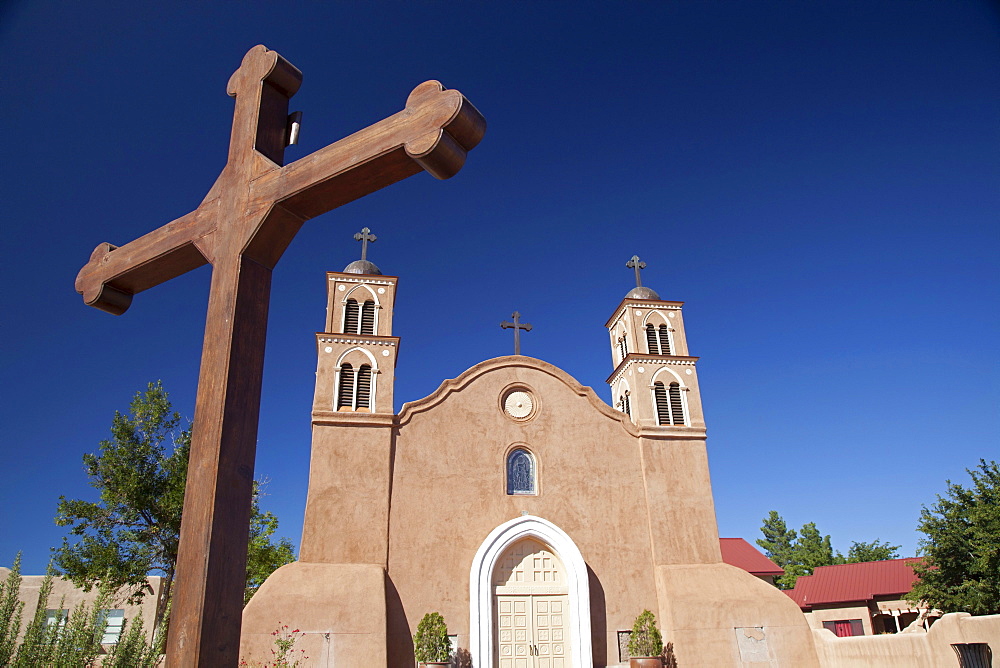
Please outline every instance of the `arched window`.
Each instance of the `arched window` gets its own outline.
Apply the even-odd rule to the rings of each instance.
[[[336,407],[338,411],[356,411],[360,410],[367,411],[371,410],[371,395],[372,367],[367,364],[361,365],[356,374],[352,365],[346,363],[341,366],[339,378]]]
[[[669,329],[666,324],[661,324],[657,329],[652,323],[646,324],[646,336],[649,354],[661,354],[668,355],[672,354],[670,348]]]
[[[669,387],[665,387],[662,382],[658,381],[654,385],[654,394],[656,407],[657,421],[660,426],[685,426],[685,421],[680,387],[678,382],[670,383]]]
[[[621,396],[618,405],[619,409],[631,418],[630,404],[629,393],[627,389]]]
[[[358,302],[354,299],[348,299],[345,304],[343,333],[354,334],[358,333],[358,327],[360,314]]]
[[[624,360],[628,353],[627,342],[624,334],[618,341],[619,347],[619,351],[621,360]]]
[[[362,305],[361,314],[360,334],[367,335],[374,335],[375,315],[375,305],[374,301],[368,300]]]
[[[345,409],[349,410],[353,409],[354,382],[355,378],[354,369],[352,365],[348,364],[342,364],[339,375],[339,388],[337,398],[337,409],[341,410]]]
[[[536,469],[533,456],[526,449],[516,448],[508,454],[506,463],[507,495],[532,495],[536,493]]]

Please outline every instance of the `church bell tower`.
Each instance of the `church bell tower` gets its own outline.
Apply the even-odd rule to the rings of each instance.
[[[656,292],[642,285],[640,271],[647,265],[634,255],[625,265],[635,271],[636,286],[625,297],[606,324],[609,334],[614,370],[607,381],[611,388],[613,406],[627,415],[638,426],[666,428],[673,430],[705,429],[695,366],[698,358],[689,356],[682,316],[683,302],[661,300]]]
[[[349,264],[343,272],[327,272],[327,311],[325,331],[317,333],[318,364],[313,409],[314,416],[331,412],[363,414],[372,413],[393,414],[393,378],[399,339],[392,336],[392,318],[397,278],[383,275],[377,266],[367,259],[367,244],[377,239],[366,227],[354,237],[362,243],[362,258]]]

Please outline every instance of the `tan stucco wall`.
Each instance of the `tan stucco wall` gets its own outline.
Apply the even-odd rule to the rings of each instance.
[[[299,630],[294,650],[304,650],[304,666],[388,666],[385,639],[386,618],[385,573],[379,566],[347,564],[312,564],[297,562],[280,568],[268,578],[244,609],[240,653],[241,658],[262,661],[272,660],[271,651],[274,647],[274,631],[286,625],[289,631]]]
[[[597,665],[617,661],[617,631],[630,628],[635,616],[645,608],[656,609],[656,596],[639,440],[629,433],[622,416],[556,368],[528,357],[496,359],[480,364],[427,399],[403,407],[396,440],[389,550],[389,573],[398,594],[399,605],[389,607],[390,665],[404,665],[411,660],[410,636],[424,613],[439,610],[463,647],[469,647],[469,575],[473,557],[489,533],[500,524],[527,513],[555,523],[573,539],[591,570],[592,640]],[[537,458],[539,495],[507,496],[505,484],[505,455],[514,444],[526,446]],[[510,420],[499,407],[501,393],[513,383],[528,388],[539,401],[534,418],[524,422]]]
[[[762,666],[813,668],[819,665],[812,644],[812,633],[797,605],[782,592],[739,568],[724,563],[659,566],[656,571],[660,605],[658,617],[661,621],[664,638],[673,640],[679,666],[715,668],[723,666],[751,667]],[[750,662],[749,655],[741,654],[738,635],[748,633],[761,637],[763,642],[762,652],[769,657],[769,663]]]
[[[115,593],[106,605],[106,609],[123,609],[126,620],[142,617],[143,626],[148,638],[152,634],[157,602],[163,585],[163,577],[149,576],[147,580],[150,590],[139,605],[131,605],[126,602],[127,594],[123,592]],[[56,577],[52,581],[52,590],[44,609],[67,609],[71,611],[82,603],[92,606],[100,593],[95,587],[88,592],[75,586],[71,581]],[[27,627],[39,606],[39,593],[45,576],[35,575],[23,575],[17,599],[25,604],[22,614],[21,633]],[[0,579],[5,579],[9,574],[9,569],[2,569]]]
[[[861,619],[865,636],[874,635],[871,618],[871,612],[867,605],[846,604],[838,606],[832,606],[814,610],[804,615],[810,626],[815,629],[823,629],[823,622],[831,621]]]
[[[946,614],[931,626],[928,632],[917,631],[895,634],[839,638],[826,629],[813,631],[815,644],[822,668],[937,668],[960,665],[951,643],[967,643],[984,642],[989,643],[994,655],[1000,654],[1000,615],[974,617],[964,613]]]

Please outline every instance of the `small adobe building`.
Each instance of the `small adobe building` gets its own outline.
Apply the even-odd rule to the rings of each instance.
[[[905,600],[917,578],[912,565],[921,562],[921,558],[904,558],[871,562],[851,563],[817,567],[812,574],[798,577],[794,588],[784,592],[800,606],[813,629],[826,628],[839,637],[900,633],[917,621],[925,631],[942,613]]]
[[[268,659],[278,622],[305,633],[297,645],[319,666],[414,666],[412,636],[423,614],[437,610],[445,618],[460,660],[482,668],[558,668],[623,665],[622,643],[638,614],[651,609],[683,666],[777,665],[804,668],[818,666],[811,630],[795,602],[774,587],[722,559],[712,496],[695,356],[689,356],[681,302],[662,300],[651,288],[636,287],[617,305],[607,323],[612,360],[609,382],[614,408],[558,367],[521,354],[486,360],[443,384],[431,395],[393,410],[393,381],[399,343],[392,326],[397,277],[383,275],[373,263],[363,259],[328,275],[326,328],[316,335],[318,361],[313,405],[310,477],[299,561],[276,570],[244,610],[242,657]]]

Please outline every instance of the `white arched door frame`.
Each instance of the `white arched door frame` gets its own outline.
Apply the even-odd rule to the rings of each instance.
[[[525,515],[506,522],[492,531],[477,551],[470,572],[470,648],[474,667],[485,668],[494,666],[494,626],[492,574],[497,562],[509,546],[524,538],[533,537],[545,543],[562,560],[566,573],[569,595],[572,666],[580,668],[593,666],[590,611],[589,580],[586,564],[579,549],[568,535],[554,524],[540,517]]]

